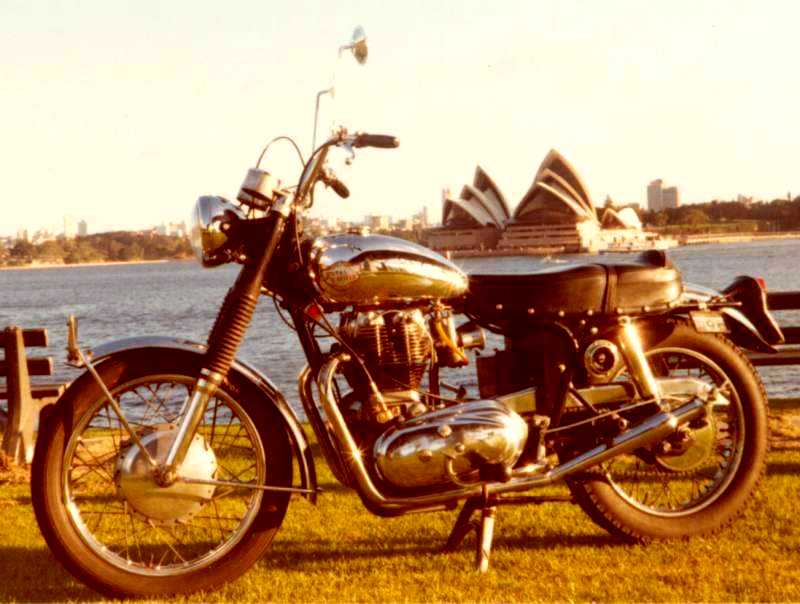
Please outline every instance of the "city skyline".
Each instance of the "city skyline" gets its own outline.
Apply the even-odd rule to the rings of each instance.
[[[679,187],[683,200],[734,199],[739,194],[770,200],[800,189],[800,176],[795,168],[800,130],[794,107],[800,84],[794,77],[794,30],[800,6],[792,2],[675,2],[653,5],[621,0],[592,5],[579,2],[437,3],[367,6],[345,1],[335,5],[313,2],[275,6],[246,0],[239,11],[221,12],[214,3],[126,4],[90,0],[80,4],[4,3],[0,10],[0,47],[6,59],[0,69],[4,111],[0,115],[3,132],[4,204],[15,204],[0,233],[8,236],[22,225],[35,230],[68,211],[89,220],[97,230],[132,229],[184,219],[198,195],[213,193],[232,197],[266,141],[279,134],[292,134],[308,152],[315,93],[331,84],[337,49],[358,22],[366,27],[370,58],[363,69],[345,57],[336,65],[335,98],[322,97],[322,134],[334,120],[355,129],[396,134],[402,142],[399,150],[361,150],[352,167],[336,166],[353,195],[345,202],[328,193],[320,195],[317,215],[350,219],[390,208],[400,216],[410,216],[422,202],[437,215],[441,187],[455,187],[476,162],[486,168],[512,200],[520,199],[531,182],[532,168],[550,147],[563,150],[592,185],[592,196],[645,206],[644,184],[660,173]],[[266,159],[269,170],[291,184],[298,171],[290,148],[277,146]]]
[[[59,230],[59,221],[53,221],[48,225],[33,229],[24,225],[0,233],[0,238],[7,238],[32,240],[38,232],[42,241],[63,236],[67,238],[117,231],[151,231],[169,235],[181,230],[188,234],[190,227],[188,221],[162,221],[153,225],[136,228],[126,228],[124,224],[118,228],[88,230],[88,221],[65,214],[60,220],[64,227]],[[331,230],[343,225],[364,225],[376,230],[389,228],[395,225],[403,225],[411,221],[429,226],[440,224],[442,197],[435,208],[431,217],[430,204],[420,205],[419,211],[406,215],[371,213],[345,219],[334,216],[317,216],[309,217],[308,221],[316,225],[321,224]],[[678,186],[663,187],[661,192],[670,196],[665,205],[652,205],[648,196],[651,187],[656,184],[663,185],[663,179],[656,179],[647,184],[644,202],[630,202],[613,200],[607,195],[604,201],[612,200],[614,207],[638,206],[642,211],[655,211],[687,205],[707,203],[713,201],[745,203],[769,203],[773,201],[794,199],[790,191],[784,195],[767,201],[738,193],[735,198],[727,199],[714,198],[706,200],[683,201]],[[450,191],[445,187],[443,191]]]

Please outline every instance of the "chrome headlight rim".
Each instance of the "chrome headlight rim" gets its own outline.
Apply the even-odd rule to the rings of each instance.
[[[199,262],[206,267],[214,267],[231,261],[231,242],[229,238],[230,224],[235,221],[247,219],[242,211],[228,200],[219,196],[202,196],[197,199],[191,215],[190,244]]]

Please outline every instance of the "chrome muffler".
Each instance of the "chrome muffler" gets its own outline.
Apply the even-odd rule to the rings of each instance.
[[[331,428],[337,446],[355,481],[355,485],[363,498],[386,513],[399,514],[452,503],[458,500],[471,498],[487,494],[492,495],[522,491],[551,484],[571,474],[589,469],[609,459],[655,443],[674,433],[680,425],[705,415],[707,402],[696,398],[671,411],[659,413],[605,443],[551,469],[534,475],[524,475],[524,471],[512,476],[511,481],[495,483],[478,483],[431,494],[404,497],[386,496],[374,484],[365,465],[363,452],[359,448],[348,428],[338,407],[334,390],[334,380],[340,364],[349,360],[349,354],[339,353],[324,364],[316,376],[316,380],[320,395],[320,411],[325,413],[324,423]],[[697,389],[697,394],[701,394],[705,390]]]

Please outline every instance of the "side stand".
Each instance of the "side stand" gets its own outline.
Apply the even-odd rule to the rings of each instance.
[[[478,571],[484,573],[488,571],[493,537],[493,532],[497,508],[494,502],[489,499],[488,495],[485,491],[483,496],[467,500],[464,504],[443,550],[447,553],[456,551],[468,535],[474,530],[476,534],[476,555],[475,564]],[[476,511],[480,511],[480,518],[472,520],[472,516]]]

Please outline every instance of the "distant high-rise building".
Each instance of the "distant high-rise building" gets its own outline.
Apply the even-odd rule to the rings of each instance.
[[[16,238],[17,240],[28,241],[29,241],[29,234],[27,229],[21,229],[17,231]]]
[[[663,179],[657,179],[648,184],[647,191],[648,209],[652,211],[658,211],[669,208],[676,208],[680,206],[680,197],[677,187],[663,187]]]
[[[76,237],[78,233],[78,228],[77,223],[74,217],[70,216],[64,216],[63,223],[63,236],[67,239],[72,239]]]
[[[365,223],[370,229],[375,230],[388,230],[390,223],[389,217],[384,215],[369,215],[365,217]]]
[[[178,223],[161,223],[161,225],[154,227],[155,234],[175,237],[187,237],[189,231],[186,222],[185,221]]]
[[[662,198],[663,200],[662,189],[663,181],[660,179],[652,181],[648,186],[647,191],[648,209],[652,211],[657,211],[662,209]]]
[[[680,201],[679,192],[677,187],[669,187],[663,189],[662,194],[662,208],[676,208],[680,206]]]
[[[88,225],[86,221],[81,219],[78,223],[77,228],[77,235],[83,237],[88,235]]]
[[[397,224],[397,228],[404,231],[413,231],[415,222],[413,218],[406,218],[400,220]]]

